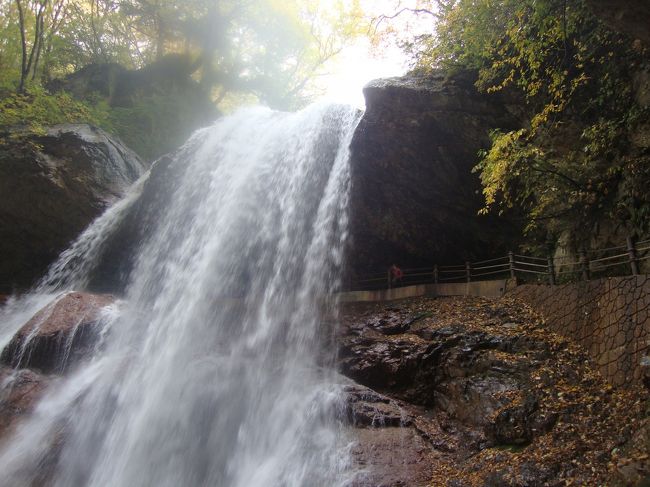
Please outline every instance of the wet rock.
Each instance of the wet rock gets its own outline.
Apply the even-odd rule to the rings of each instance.
[[[357,305],[346,312],[338,337],[341,371],[374,390],[356,390],[360,420],[351,432],[357,440],[354,456],[355,463],[368,469],[366,482],[358,485],[442,486],[557,487],[564,485],[642,485],[649,473],[647,424],[639,424],[647,391],[641,389],[632,393],[612,390],[589,362],[584,350],[547,330],[537,315],[513,299],[491,301],[472,298],[420,298],[401,301],[398,309],[392,311],[380,304]],[[400,334],[382,334],[382,320],[401,322],[393,313],[403,317],[427,314]],[[409,417],[409,426],[393,431],[398,416],[391,403],[395,402],[401,415]],[[389,449],[409,455],[401,463],[387,453]],[[389,425],[383,428],[375,415]]]
[[[434,394],[436,406],[458,420],[474,425],[483,425],[488,423],[489,417],[502,407],[510,402],[505,393],[517,390],[518,384],[515,380],[504,377],[488,377],[482,378],[473,377],[465,379],[445,381],[438,386],[438,390]]]
[[[341,350],[341,367],[344,374],[366,386],[375,388],[379,390],[389,390],[403,388],[412,383],[417,371],[418,364],[427,349],[427,345],[423,343],[417,344],[404,340],[396,340],[387,342],[375,341],[366,335],[358,340],[343,346]]]
[[[97,338],[98,328],[102,309],[114,302],[114,297],[107,295],[100,295],[72,292],[58,298],[38,312],[32,319],[21,328],[3,351],[0,359],[3,363],[15,367],[30,367],[46,372],[62,372],[89,354]]]
[[[390,392],[400,398],[414,404],[433,405],[456,417],[474,424],[485,424],[488,416],[505,404],[502,397],[505,392],[519,390],[525,377],[525,364],[511,356],[514,352],[531,349],[534,345],[516,336],[502,336],[468,330],[460,326],[443,327],[438,329],[421,329],[412,334],[407,333],[388,337],[376,329],[382,325],[382,319],[368,318],[363,325],[357,322],[349,329],[354,331],[341,338],[340,364],[342,372],[362,384],[385,393]]]
[[[349,423],[355,426],[387,427],[390,426],[410,426],[412,422],[411,418],[395,401],[368,388],[356,384],[343,387],[346,395],[346,417]]]
[[[18,422],[32,411],[36,403],[49,383],[49,379],[30,370],[16,370],[6,367],[0,367],[0,443],[15,427]]]
[[[86,125],[68,125],[52,126],[45,135],[35,135],[18,129],[1,132],[4,142],[0,150],[0,194],[4,195],[0,202],[0,256],[0,293],[27,288],[42,274],[50,263],[100,214],[112,203],[124,195],[127,188],[147,169],[147,165],[118,139],[99,129]]]
[[[352,485],[356,487],[375,487],[380,486],[389,487],[422,486],[428,485],[433,464],[428,458],[434,453],[434,449],[428,437],[415,424],[416,417],[404,409],[399,402],[358,384],[350,383],[344,385],[345,403],[344,420],[348,426],[348,434],[353,443],[351,451],[351,458],[357,474]]]
[[[351,451],[353,463],[363,470],[352,485],[356,487],[422,487],[430,485],[431,472],[434,465],[430,458],[433,454],[431,448],[413,428],[386,427],[384,428],[357,428],[351,432],[357,441]]]

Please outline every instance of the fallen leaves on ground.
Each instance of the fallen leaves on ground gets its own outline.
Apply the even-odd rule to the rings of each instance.
[[[435,456],[435,467],[431,485],[455,487],[486,486],[608,486],[641,485],[643,478],[650,478],[650,422],[648,418],[648,392],[641,386],[627,390],[615,389],[605,381],[584,350],[570,340],[547,330],[542,318],[521,302],[510,298],[496,300],[468,297],[448,298],[416,298],[390,303],[347,305],[344,314],[344,322],[367,321],[397,314],[405,318],[417,317],[404,333],[386,336],[385,340],[421,340],[414,333],[426,329],[434,330],[461,324],[465,329],[528,340],[548,348],[548,354],[522,353],[497,352],[497,360],[526,362],[529,372],[525,390],[504,392],[504,408],[512,408],[532,395],[536,398],[540,413],[558,418],[549,432],[535,437],[528,445],[503,445],[486,443],[470,456],[456,455],[453,451]]]

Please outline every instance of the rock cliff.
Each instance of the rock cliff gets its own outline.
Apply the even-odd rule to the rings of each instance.
[[[641,40],[646,46],[650,46],[650,29],[647,28],[650,24],[650,4],[645,0],[626,0],[624,3],[617,0],[588,0],[588,3],[596,15],[612,28],[633,38]]]
[[[393,261],[403,266],[430,265],[434,263],[455,263],[503,251],[510,234],[516,234],[513,227],[493,217],[477,216],[483,204],[478,175],[471,172],[478,161],[479,150],[489,147],[489,132],[497,128],[508,130],[518,126],[520,108],[517,101],[502,95],[488,95],[477,93],[472,73],[447,74],[438,72],[426,77],[410,76],[373,81],[364,88],[367,109],[352,142],[352,227],[353,245],[351,264],[357,273],[386,269]]]
[[[86,125],[61,125],[52,127],[43,135],[26,135],[17,131],[2,134],[3,143],[0,147],[0,192],[3,196],[0,207],[0,293],[28,287],[83,229],[89,225],[106,207],[122,196],[127,188],[147,169],[147,165],[118,139],[99,129]]]

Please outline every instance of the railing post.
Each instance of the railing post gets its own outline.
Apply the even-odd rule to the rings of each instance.
[[[391,289],[392,285],[391,275],[391,271],[390,268],[387,272],[387,289]]]
[[[471,282],[471,265],[469,261],[468,260],[465,264],[466,276],[466,280],[468,283]]]
[[[584,250],[584,249],[580,251],[580,261],[582,269],[582,276],[583,280],[587,281],[590,280],[590,268],[589,270],[590,265],[586,250]]]
[[[631,269],[633,275],[639,275],[639,269],[637,257],[636,247],[634,239],[630,235],[627,238],[627,249],[629,257],[629,261]]]
[[[554,264],[554,260],[552,255],[548,255],[548,269],[549,281],[550,285],[555,285],[556,283],[556,277]]]
[[[437,264],[435,265],[434,266],[433,275],[435,285],[436,284],[438,284],[439,280],[439,269]]]
[[[510,251],[508,254],[509,260],[509,266],[510,276],[512,280],[516,279],[515,266],[515,259],[514,252]]]

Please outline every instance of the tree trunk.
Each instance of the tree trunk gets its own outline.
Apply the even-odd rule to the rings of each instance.
[[[27,47],[26,43],[25,22],[24,13],[22,5],[20,0],[16,0],[19,16],[19,26],[21,37],[22,60],[21,61],[21,76],[19,85],[18,90],[20,93],[24,92],[26,76],[27,76],[26,68],[27,66]]]

